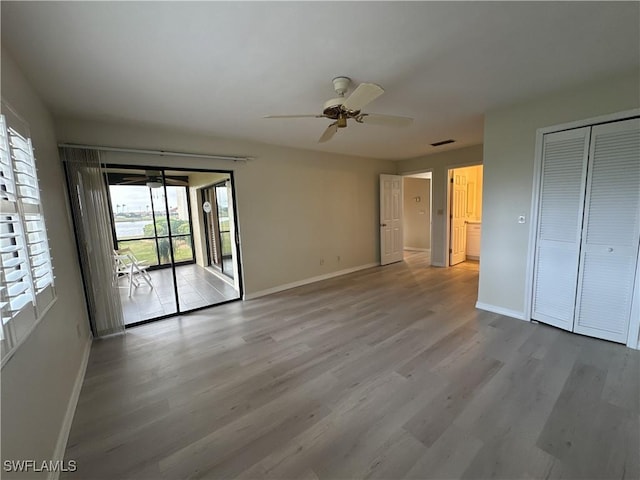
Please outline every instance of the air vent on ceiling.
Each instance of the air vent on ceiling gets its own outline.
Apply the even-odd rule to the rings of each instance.
[[[448,140],[445,140],[437,142],[431,144],[431,146],[435,147],[444,145],[452,143],[455,143],[455,140],[451,139],[446,139]]]

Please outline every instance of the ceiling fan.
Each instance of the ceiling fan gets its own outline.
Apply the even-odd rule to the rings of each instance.
[[[162,173],[159,171],[146,170],[144,176],[137,176],[123,177],[123,181],[118,183],[118,185],[125,185],[144,184],[150,188],[161,188],[163,185],[163,180]],[[190,185],[186,181],[165,176],[164,179],[167,185],[189,186]]]
[[[330,140],[340,128],[347,128],[347,120],[353,119],[358,123],[400,127],[407,126],[412,123],[413,119],[407,117],[388,115],[363,113],[361,109],[384,93],[383,88],[376,84],[370,83],[361,83],[346,99],[345,96],[352,79],[342,76],[333,79],[333,84],[338,97],[325,102],[322,114],[314,115],[268,115],[263,118],[328,118],[336,121],[329,125],[319,139],[320,143]]]

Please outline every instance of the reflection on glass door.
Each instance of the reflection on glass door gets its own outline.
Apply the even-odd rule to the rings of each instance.
[[[234,275],[231,224],[231,220],[229,206],[229,184],[225,181],[204,189],[202,191],[203,202],[207,205],[205,212],[205,227],[207,239],[207,248],[210,266],[214,267],[229,278],[233,279]]]
[[[233,279],[233,269],[230,222],[229,209],[229,199],[227,182],[214,185],[216,201],[219,239],[220,252],[222,268],[222,272]]]
[[[204,227],[205,225],[208,264],[222,271],[222,257],[219,245],[219,234],[218,211],[216,204],[215,188],[211,187],[202,190],[203,211],[205,216]]]

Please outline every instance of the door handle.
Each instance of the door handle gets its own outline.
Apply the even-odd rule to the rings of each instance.
[[[383,223],[379,226],[384,227],[388,226],[387,225],[386,223]]]
[[[613,252],[614,249],[612,247],[608,247],[607,250],[609,252]]]

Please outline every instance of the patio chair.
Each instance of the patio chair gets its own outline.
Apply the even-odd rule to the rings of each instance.
[[[119,285],[119,278],[126,277],[128,281],[128,296],[131,298],[133,287],[138,288],[141,284],[141,280],[145,282],[152,290],[153,288],[151,277],[147,270],[149,267],[145,261],[139,261],[130,249],[127,248],[114,251],[114,284]]]

